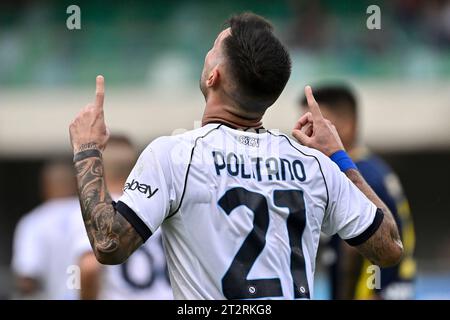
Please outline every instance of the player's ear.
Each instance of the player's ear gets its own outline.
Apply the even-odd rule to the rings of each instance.
[[[217,87],[219,83],[220,79],[220,74],[219,69],[217,64],[210,72],[208,78],[206,81],[207,88],[208,87]]]

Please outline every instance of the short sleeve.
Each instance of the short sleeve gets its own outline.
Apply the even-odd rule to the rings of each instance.
[[[170,150],[165,150],[169,147],[159,138],[153,142],[143,151],[125,183],[123,195],[115,205],[117,211],[125,217],[145,241],[155,232],[169,214],[170,210],[171,196],[172,190],[171,165],[166,156]]]
[[[42,241],[40,241],[38,232],[35,232],[40,229],[27,216],[21,220],[17,226],[14,234],[12,268],[15,273],[22,276],[34,277],[38,277],[43,274],[46,266],[44,252],[42,252]]]
[[[328,235],[338,234],[344,240],[349,244],[355,246],[363,243],[373,235],[383,220],[383,213],[348,179],[346,175],[339,170],[338,166],[328,159],[328,163],[326,172],[324,172],[329,191],[329,196],[328,207],[322,225],[322,231]]]

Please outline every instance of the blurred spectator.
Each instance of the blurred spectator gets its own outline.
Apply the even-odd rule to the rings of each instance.
[[[68,223],[67,215],[76,210],[79,205],[78,198],[74,197],[75,191],[75,181],[72,166],[67,163],[58,161],[46,164],[42,170],[41,177],[41,189],[43,203],[21,218],[15,230],[13,248],[12,269],[16,276],[16,285],[19,298],[62,299],[69,298],[69,292],[66,284],[67,276],[67,268],[71,258],[64,254],[71,241],[66,235],[71,226]]]
[[[321,5],[320,1],[301,2],[293,0],[292,5],[294,13],[294,19],[292,28],[288,36],[288,41],[291,46],[298,47],[314,51],[324,49],[328,46],[330,46],[330,40],[334,39],[333,30],[334,30],[333,25],[334,17],[328,13],[325,7]]]
[[[431,43],[440,48],[449,48],[450,44],[450,1],[446,0],[436,0],[432,1],[426,1],[426,7],[421,11],[423,15],[423,22],[425,29],[425,34],[424,36],[427,43],[431,42]]]

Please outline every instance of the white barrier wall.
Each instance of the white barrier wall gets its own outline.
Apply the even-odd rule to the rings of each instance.
[[[361,99],[362,137],[373,147],[386,150],[407,150],[421,148],[450,148],[450,79],[448,82],[430,83],[369,82],[353,81]],[[0,88],[0,157],[18,156],[39,156],[43,154],[70,151],[68,132],[68,125],[79,109],[93,99],[95,87],[82,89],[78,88],[46,89],[32,88],[10,89]],[[113,87],[106,85],[105,115],[111,131],[129,134],[136,143],[143,146],[159,135],[170,135],[177,129],[191,129],[198,125],[202,115],[204,101],[197,87],[178,89],[171,91],[161,88],[135,88]],[[277,103],[269,109],[264,122],[267,128],[276,128],[289,134],[298,116],[298,110],[295,106],[303,83],[295,84],[290,83]]]

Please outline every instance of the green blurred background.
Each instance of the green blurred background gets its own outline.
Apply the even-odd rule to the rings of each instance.
[[[57,1],[20,1],[2,1],[0,5],[0,85],[5,86],[41,85],[39,86],[81,85],[91,82],[95,70],[108,69],[108,82],[114,84],[150,82],[158,79],[151,70],[162,68],[160,64],[170,59],[179,59],[178,63],[190,62],[183,66],[183,80],[189,81],[198,78],[198,71],[202,66],[204,54],[211,45],[211,41],[221,29],[221,24],[233,13],[250,10],[270,18],[277,27],[277,32],[290,47],[294,56],[302,58],[308,65],[302,67],[303,76],[324,76],[337,75],[341,77],[349,75],[361,77],[394,78],[448,79],[450,72],[449,45],[450,13],[446,1],[421,1],[413,0],[391,1],[293,1],[285,0],[277,1],[257,0],[235,1],[180,0],[166,1]],[[372,4],[378,4],[382,10],[382,30],[372,32],[366,28],[366,8]],[[64,27],[67,18],[66,9],[70,4],[78,4],[82,12],[82,30],[72,31]]]

